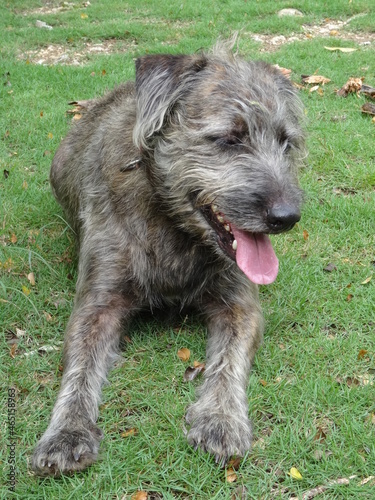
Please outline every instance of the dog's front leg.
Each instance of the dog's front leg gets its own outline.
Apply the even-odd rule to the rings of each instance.
[[[130,313],[128,301],[121,295],[98,292],[94,286],[91,291],[77,301],[66,331],[64,350],[64,372],[60,391],[52,415],[50,425],[40,440],[34,452],[32,463],[33,468],[39,475],[56,474],[81,470],[95,461],[102,436],[102,432],[96,424],[100,399],[101,389],[109,368],[116,357],[122,324]]]
[[[188,408],[186,419],[190,427],[188,438],[189,443],[213,454],[217,462],[223,464],[233,455],[243,456],[246,451],[250,448],[252,435],[250,422],[248,418],[248,402],[246,392],[251,365],[256,351],[262,339],[263,321],[257,298],[257,293],[249,283],[248,293],[241,297],[235,302],[226,300],[222,302],[211,303],[206,306],[205,311],[207,315],[208,331],[207,359],[204,382],[199,391],[197,401]]]

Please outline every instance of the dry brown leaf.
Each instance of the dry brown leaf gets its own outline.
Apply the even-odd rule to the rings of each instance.
[[[314,85],[316,86],[311,87],[309,91],[311,93],[317,91],[319,89],[319,85]]]
[[[329,263],[323,270],[327,272],[331,272],[335,270],[337,270],[337,268],[335,264],[331,263]]]
[[[372,87],[367,85],[362,85],[361,89],[361,93],[364,93],[367,97],[374,98],[375,100],[375,88]]]
[[[352,300],[354,296],[352,294],[348,294],[346,298],[347,301],[350,302]]]
[[[281,67],[277,64],[273,66],[278,69],[282,74],[288,78],[290,78],[292,71],[293,70]]]
[[[12,244],[15,244],[16,243],[18,239],[16,235],[13,233],[11,236],[10,240]]]
[[[52,315],[49,313],[45,311],[43,311],[43,313],[47,321],[47,322],[51,322],[53,319]]]
[[[369,351],[365,349],[361,349],[358,354],[357,359],[359,360],[364,358],[364,357],[368,352]]]
[[[362,112],[367,114],[374,115],[375,115],[375,105],[369,102],[366,102],[361,108]]]
[[[307,84],[319,84],[323,85],[330,82],[331,80],[323,76],[319,75],[302,75],[302,81]]]
[[[234,469],[234,470],[238,470],[240,466],[242,459],[241,457],[238,457],[230,459],[228,463],[228,467]]]
[[[131,496],[131,500],[147,500],[148,496],[147,492],[143,491],[138,491]]]
[[[337,95],[342,97],[346,97],[350,93],[359,93],[362,87],[362,83],[363,79],[361,78],[353,78],[353,77],[348,80],[342,88],[337,91]]]
[[[187,348],[180,348],[182,349],[178,350],[177,355],[181,361],[188,361],[190,358],[190,350]]]
[[[136,435],[138,432],[139,431],[135,428],[131,428],[121,433],[121,437],[125,438],[127,437]]]
[[[268,385],[267,381],[263,380],[265,379],[260,379],[259,381],[262,386],[264,387]]]
[[[32,286],[35,286],[35,276],[33,272],[32,272],[28,274],[27,277],[28,280]]]
[[[309,234],[307,230],[303,230],[303,238],[306,242],[308,240],[309,236]]]
[[[237,475],[233,468],[228,468],[226,471],[226,482],[231,483],[235,482],[237,479]]]
[[[15,342],[11,347],[10,352],[10,354],[9,352],[11,358],[14,359],[16,354],[17,349],[17,345]]]

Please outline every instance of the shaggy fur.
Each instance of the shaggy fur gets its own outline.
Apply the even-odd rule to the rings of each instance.
[[[212,52],[188,56],[159,55],[142,57],[136,61],[136,81],[124,84],[101,99],[90,102],[87,111],[59,147],[52,164],[51,179],[53,190],[77,235],[79,250],[79,270],[74,309],[67,327],[64,350],[64,376],[49,426],[35,449],[32,464],[34,470],[41,475],[79,471],[95,461],[103,434],[96,424],[101,389],[119,346],[120,335],[137,312],[147,309],[192,306],[203,315],[208,330],[207,362],[203,383],[196,402],[187,410],[188,442],[209,452],[222,464],[233,455],[243,455],[252,445],[246,391],[251,364],[262,337],[263,322],[256,285],[241,271],[235,237],[266,239],[263,234],[284,232],[299,220],[302,195],[297,183],[296,172],[303,148],[303,134],[300,127],[301,106],[291,83],[275,68],[263,62],[246,62],[218,48]]]

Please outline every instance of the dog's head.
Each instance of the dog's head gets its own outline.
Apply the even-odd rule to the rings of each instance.
[[[218,49],[215,53],[187,56],[157,55],[138,58],[136,68],[137,118],[134,133],[134,143],[153,159],[149,164],[149,175],[163,207],[179,226],[198,235],[204,243],[211,245],[222,255],[234,259],[245,274],[255,283],[269,283],[276,279],[278,264],[267,234],[275,234],[289,229],[299,220],[302,196],[297,180],[298,165],[304,153],[304,136],[301,126],[302,106],[290,81],[275,68],[263,62],[246,62]]]

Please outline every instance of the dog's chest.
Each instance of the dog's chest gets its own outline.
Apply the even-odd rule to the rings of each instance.
[[[175,302],[190,303],[201,295],[214,273],[213,262],[218,258],[211,254],[210,250],[194,241],[189,235],[164,225],[156,230],[153,226],[144,236],[144,243],[139,250],[138,254],[132,262],[137,275],[137,280],[146,294],[148,302]]]

